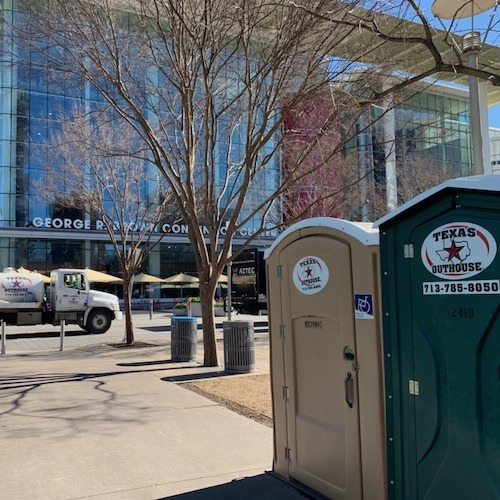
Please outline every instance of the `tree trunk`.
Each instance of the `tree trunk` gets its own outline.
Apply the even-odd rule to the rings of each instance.
[[[125,341],[128,346],[134,344],[134,334],[132,312],[131,295],[132,297],[132,284],[130,279],[124,279],[123,288],[124,303],[125,315]]]
[[[216,287],[209,284],[204,284],[200,283],[200,299],[202,314],[203,342],[204,350],[204,366],[209,367],[214,367],[218,366],[218,358],[215,334],[215,320],[213,303],[215,294]]]

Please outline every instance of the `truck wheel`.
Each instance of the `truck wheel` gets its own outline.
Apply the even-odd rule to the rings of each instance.
[[[112,320],[110,314],[105,311],[95,310],[97,311],[91,311],[88,317],[87,322],[86,329],[89,333],[94,334],[102,334],[106,332],[110,328]]]

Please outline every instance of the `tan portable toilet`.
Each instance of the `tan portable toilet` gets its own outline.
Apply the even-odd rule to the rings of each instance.
[[[266,253],[266,261],[271,349],[271,375],[274,421],[274,472],[287,479],[298,482],[331,499],[358,499],[381,500],[386,498],[385,422],[384,411],[382,338],[380,304],[378,231],[369,224],[355,223],[333,218],[312,218],[293,225],[283,233]]]

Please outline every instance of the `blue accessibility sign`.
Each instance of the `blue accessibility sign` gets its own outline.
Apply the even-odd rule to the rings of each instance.
[[[372,294],[355,294],[354,298],[355,318],[358,319],[374,319],[373,298]]]

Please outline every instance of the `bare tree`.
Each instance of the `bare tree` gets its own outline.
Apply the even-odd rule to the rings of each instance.
[[[125,340],[127,344],[134,344],[134,334],[131,303],[133,277],[140,268],[148,255],[160,241],[163,234],[157,227],[174,212],[168,188],[148,158],[149,151],[144,149],[142,140],[126,122],[118,123],[102,109],[93,113],[83,109],[73,109],[71,115],[60,122],[58,131],[52,138],[51,164],[47,167],[44,180],[40,185],[40,189],[46,196],[55,200],[58,207],[76,208],[89,215],[89,219],[106,231],[109,237],[119,264],[123,281],[123,291],[126,329]]]
[[[290,1],[240,0],[102,0],[99,4],[86,0],[52,0],[44,4],[21,2],[28,15],[15,26],[15,35],[22,50],[15,54],[18,59],[29,53],[32,63],[62,78],[71,75],[85,80],[114,111],[117,117],[135,130],[148,150],[148,157],[169,185],[189,233],[199,276],[203,321],[205,366],[218,365],[212,304],[219,276],[229,260],[233,237],[241,227],[252,227],[249,243],[271,227],[282,223],[279,216],[281,196],[308,177],[337,155],[357,133],[355,124],[363,107],[389,94],[391,90],[421,79],[419,75],[379,86],[365,85],[368,74],[389,74],[394,67],[383,48],[404,43],[434,49],[429,26],[413,0],[396,3],[413,7],[422,22],[423,36],[404,36],[397,21],[386,22],[379,15],[381,2],[316,0],[302,4]],[[315,98],[329,92],[332,80],[337,81],[337,91],[328,112],[318,118],[315,128],[316,139],[297,142],[284,176],[280,171],[280,152],[284,144],[284,121],[293,111],[303,113]],[[306,153],[337,129],[341,122],[341,130],[318,164]],[[302,217],[319,198],[311,197],[287,221]],[[421,77],[440,71],[455,70],[455,66],[446,66],[437,58],[436,64]],[[359,75],[360,62],[373,64]]]
[[[429,189],[449,179],[457,177],[461,175],[453,165],[445,162],[440,162],[430,156],[417,156],[410,159],[398,172],[398,193],[402,203],[407,201]]]
[[[420,154],[409,157],[398,169],[397,174],[397,193],[399,204],[403,204],[416,196],[437,185],[448,180],[462,175],[456,166],[446,162],[438,160],[431,155]],[[376,180],[372,178],[372,182],[369,183],[367,197],[369,204],[369,209],[370,217],[373,221],[387,213],[387,200],[385,180]],[[355,208],[354,202],[350,208]]]

